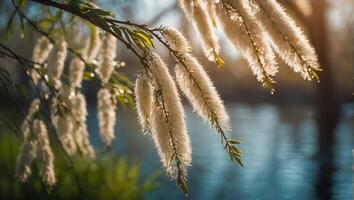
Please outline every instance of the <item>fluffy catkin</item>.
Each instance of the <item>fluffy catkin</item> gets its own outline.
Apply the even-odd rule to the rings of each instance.
[[[273,82],[272,76],[274,76],[277,71],[277,67],[272,49],[262,28],[255,18],[251,14],[248,9],[243,6],[241,2],[235,0],[232,6],[226,3],[216,3],[216,13],[218,20],[226,35],[233,44],[234,46],[249,63],[253,72],[264,87],[270,87]]]
[[[150,67],[154,82],[155,91],[154,104],[152,113],[151,130],[154,141],[162,162],[169,176],[174,179],[178,178],[185,177],[187,173],[187,168],[191,162],[191,153],[190,140],[185,125],[183,108],[178,94],[176,86],[165,64],[157,54],[153,53],[152,52],[150,60]]]
[[[37,135],[37,140],[38,144],[37,149],[37,161],[39,169],[39,172],[42,178],[42,180],[48,189],[50,189],[55,185],[56,181],[54,170],[54,156],[52,151],[50,147],[48,135],[46,127],[43,121],[39,120],[34,120],[33,123],[33,127],[34,131]]]
[[[138,116],[139,121],[144,134],[146,131],[150,131],[150,119],[152,110],[153,100],[153,88],[151,84],[148,79],[141,76],[140,76],[136,79],[135,88],[135,94],[136,108]]]
[[[214,32],[212,23],[211,18],[208,13],[204,2],[201,0],[192,0],[194,1],[186,0],[179,0],[179,4],[188,19],[192,22],[195,29],[201,42],[203,51],[207,58],[211,61],[215,61],[216,57],[215,56],[219,55],[220,49],[217,38]]]
[[[57,132],[59,136],[59,138],[64,148],[69,155],[73,155],[76,153],[77,149],[73,134],[73,124],[70,117],[66,116],[62,117],[60,115],[57,119],[56,117],[56,123]]]
[[[46,61],[53,46],[49,40],[44,36],[41,36],[37,41],[35,46],[34,47],[32,56],[32,60],[37,63],[42,64]],[[31,77],[33,80],[35,84],[37,84],[41,77],[39,73],[35,70],[41,68],[41,66],[37,64],[36,64],[33,66],[35,69],[30,69],[28,72],[28,73]]]
[[[99,31],[100,30],[96,29],[91,32],[91,36],[90,37],[87,41],[84,50],[85,48],[85,50],[83,54],[84,59],[88,62],[95,62],[95,58],[96,58],[101,46],[101,41]]]
[[[17,158],[15,172],[15,176],[22,182],[28,181],[27,180],[30,175],[31,175],[32,171],[31,169],[32,163],[36,156],[36,149],[37,143],[34,141],[25,141],[22,146],[19,154]]]
[[[66,152],[70,155],[74,155],[77,151],[77,146],[75,142],[75,139],[73,135],[73,125],[72,116],[68,113],[59,113],[64,111],[58,111],[58,105],[59,101],[57,98],[53,98],[53,101],[51,107],[52,120],[59,138]],[[70,105],[66,92],[63,92],[61,96],[61,103],[65,104],[65,105],[68,109]]]
[[[75,88],[81,88],[82,85],[83,75],[85,68],[85,63],[77,57],[74,57],[71,61],[69,68],[69,75],[70,87]]]
[[[167,27],[163,32],[163,36],[170,47],[175,51],[177,51],[181,53],[187,53],[190,51],[190,47],[187,40],[186,39],[182,34],[181,32],[176,29],[172,27]]]
[[[300,73],[304,79],[311,80],[311,75],[308,70],[311,69],[318,70],[320,69],[315,51],[302,31],[290,17],[286,13],[282,7],[277,1],[273,0],[254,0],[255,4],[252,5],[257,6],[254,10],[257,18],[261,23],[268,34],[271,40],[271,42],[275,50],[286,63],[296,72]]]
[[[21,126],[21,130],[23,134],[23,139],[24,141],[21,148],[19,155],[18,155],[16,164],[15,173],[16,177],[22,182],[25,182],[31,174],[32,173],[31,168],[32,163],[36,156],[36,149],[37,143],[35,140],[31,141],[30,142],[29,138],[31,134],[31,126],[29,122],[29,120],[33,120],[32,119],[35,114],[39,109],[40,101],[39,99],[35,99],[31,102],[28,113]]]
[[[84,95],[81,93],[77,93],[72,99],[71,106],[74,118],[74,126],[73,130],[75,139],[78,147],[82,154],[92,159],[95,158],[95,153],[94,149],[89,140],[89,136],[86,123],[87,114],[87,110],[86,101]]]
[[[103,141],[108,148],[112,144],[114,137],[115,139],[114,128],[116,120],[115,103],[113,99],[112,95],[108,89],[106,88],[101,88],[98,93],[97,95],[98,101],[98,114],[99,124],[100,134]]]
[[[61,83],[60,79],[64,69],[64,66],[67,54],[67,44],[64,39],[60,39],[55,45],[55,46],[53,50],[52,59],[50,59],[50,61],[48,65],[49,72],[49,76],[52,80],[57,88],[59,88],[61,87]]]
[[[115,62],[116,54],[116,42],[117,44],[116,38],[112,35],[108,33],[106,33],[102,43],[102,48],[100,56],[100,62],[97,69],[97,72],[103,84],[108,83],[109,80],[113,71],[114,71]]]
[[[208,122],[210,126],[215,127],[216,123],[225,131],[231,130],[230,129],[229,117],[226,111],[223,103],[216,89],[213,84],[208,75],[197,59],[190,55],[184,55],[184,60],[183,64],[178,64],[175,69],[176,79],[181,91],[182,91],[193,107],[193,108],[204,120]]]
[[[28,113],[21,126],[21,132],[23,133],[24,139],[24,140],[28,140],[27,139],[30,134],[31,130],[29,122],[33,117],[35,113],[39,111],[40,101],[39,99],[35,99],[31,102]]]
[[[216,26],[216,23],[215,19],[216,15],[215,14],[215,1],[217,0],[205,0],[206,8],[209,15],[211,19],[213,26],[217,27]]]

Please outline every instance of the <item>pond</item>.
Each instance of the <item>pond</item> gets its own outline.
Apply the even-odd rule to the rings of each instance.
[[[335,132],[335,142],[333,146],[334,155],[333,166],[328,174],[319,173],[320,166],[317,141],[318,133],[316,127],[317,125],[312,107],[295,105],[282,107],[269,104],[252,105],[242,104],[235,104],[227,108],[231,116],[233,130],[231,136],[244,142],[241,146],[244,156],[245,167],[241,168],[230,161],[219,142],[219,138],[215,131],[209,128],[189,107],[185,107],[187,127],[191,138],[193,149],[193,160],[192,165],[189,169],[188,183],[190,192],[189,199],[243,199],[247,200],[254,199],[274,200],[299,199],[317,199],[326,195],[328,199],[340,200],[351,199],[353,195],[352,176],[352,158],[354,121],[353,104],[343,107],[344,114],[341,118]],[[165,177],[151,137],[142,135],[133,112],[120,110],[118,115],[116,131],[117,137],[112,149],[117,155],[124,156],[141,164],[141,169],[144,176],[160,170],[162,175],[159,181],[159,187],[147,195],[145,199],[183,199],[183,195],[177,187],[174,182]],[[98,134],[98,128],[95,107],[91,108],[88,123],[91,134],[91,139],[97,146],[102,146]],[[329,179],[328,183],[320,182]]]

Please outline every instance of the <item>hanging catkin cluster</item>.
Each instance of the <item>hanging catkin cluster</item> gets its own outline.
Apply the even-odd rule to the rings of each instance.
[[[116,38],[107,32],[104,37],[102,42],[102,46],[100,54],[100,59],[98,67],[96,72],[99,76],[101,80],[102,87],[97,94],[98,108],[98,114],[100,134],[103,141],[107,147],[111,146],[114,139],[115,138],[114,129],[116,121],[116,111],[115,100],[114,95],[112,95],[107,85],[111,76],[115,66],[116,50]]]
[[[149,74],[143,74],[137,78],[135,88],[136,101],[138,116],[143,130],[150,130],[156,147],[164,167],[166,168],[167,175],[173,179],[176,179],[178,184],[182,189],[185,188],[186,183],[187,169],[191,162],[191,152],[190,141],[185,124],[183,108],[178,93],[177,88],[173,79],[170,74],[166,65],[157,53],[150,53],[148,58],[149,64]]]
[[[246,59],[250,65],[253,72],[261,83],[266,87],[270,88],[272,83],[274,83],[273,77],[277,71],[277,67],[274,55],[270,45],[261,26],[248,11],[248,9],[244,9],[241,1],[237,1],[232,5],[220,3],[216,4],[216,13],[218,21],[225,33],[232,43]]]
[[[52,59],[49,65],[49,74],[54,83],[57,87],[59,91],[57,96],[53,97],[52,101],[51,110],[52,120],[53,124],[56,129],[57,134],[66,152],[70,155],[74,155],[77,151],[77,147],[73,133],[73,127],[72,116],[70,112],[70,90],[66,87],[62,87],[61,78],[64,68],[64,64],[66,59],[67,53],[67,45],[64,39],[60,39],[55,45],[52,55]],[[66,111],[69,110],[69,113]]]
[[[46,126],[44,122],[36,117],[36,116],[39,111],[40,101],[39,99],[35,99],[31,104],[28,114],[21,127],[21,129],[24,135],[24,141],[17,159],[16,166],[16,176],[20,181],[25,182],[31,174],[31,169],[32,163],[36,158],[39,172],[43,182],[49,190],[52,188],[56,182],[54,170],[54,156],[50,147],[48,135]]]
[[[48,59],[50,52],[51,55],[48,66],[49,77],[57,90],[57,95],[52,98],[51,107],[51,120],[55,128],[62,146],[69,155],[73,155],[79,151],[84,155],[90,158],[95,158],[95,152],[89,140],[86,123],[87,111],[85,97],[79,92],[74,91],[81,88],[81,84],[85,67],[85,63],[75,56],[71,61],[69,69],[69,87],[63,85],[61,79],[64,69],[67,52],[67,45],[64,39],[59,39],[54,46],[53,52],[51,50],[53,45],[45,37],[41,37],[37,42],[34,48],[33,55],[34,62],[43,63]],[[16,168],[16,177],[22,182],[26,181],[32,172],[31,167],[34,160],[36,159],[39,172],[43,182],[48,189],[52,188],[56,182],[54,170],[54,156],[50,146],[47,129],[40,113],[40,99],[34,99],[31,104],[27,116],[21,126],[24,141],[17,159]],[[36,69],[32,69],[29,73],[33,81],[38,84],[41,77]],[[39,69],[42,65],[34,65],[34,67]],[[94,58],[94,53],[86,51]]]
[[[296,72],[300,73],[304,79],[311,80],[315,74],[313,74],[313,70],[320,70],[316,54],[314,48],[310,44],[308,40],[305,36],[302,31],[295,23],[285,12],[281,5],[274,0],[253,0],[251,5],[255,15],[259,20],[269,36],[271,43],[275,50],[282,59]]]
[[[89,138],[89,134],[87,128],[86,119],[87,121],[87,107],[85,97],[81,92],[79,92],[74,96],[72,97],[71,102],[72,112],[74,117],[73,122],[74,123],[73,128],[74,137],[77,144],[77,146],[81,153],[91,159],[95,158],[95,152],[93,147],[90,142]]]
[[[62,39],[56,43],[53,53],[53,59],[49,67],[50,77],[59,88],[59,94],[53,98],[52,107],[52,120],[59,138],[65,150],[69,155],[75,155],[79,150],[81,154],[90,158],[95,158],[95,152],[89,140],[89,136],[86,123],[87,113],[87,109],[85,97],[80,91],[82,82],[85,68],[85,64],[79,57],[73,57],[69,66],[69,87],[65,86],[62,86],[60,79],[62,75],[67,52],[67,43]],[[93,61],[97,55],[100,43],[98,32],[96,31],[91,38],[86,44],[83,57],[86,57],[89,61]]]
[[[252,71],[263,86],[273,91],[274,75],[277,73],[278,69],[272,47],[281,58],[296,72],[300,73],[304,79],[310,80],[314,78],[319,79],[315,71],[320,71],[320,69],[315,51],[301,30],[289,16],[285,12],[281,5],[275,0],[241,0],[237,1],[223,0],[207,0],[204,6],[202,1],[196,0],[191,1],[183,0],[179,0],[179,4],[188,19],[196,23],[195,26],[201,40],[204,51],[206,44],[213,44],[209,41],[217,41],[214,36],[211,25],[213,22],[219,24],[227,37],[231,41],[234,46],[249,63]],[[204,13],[198,15],[199,10]]]
[[[96,157],[94,149],[90,142],[86,123],[87,119],[87,108],[85,96],[81,93],[82,81],[85,68],[85,64],[79,57],[74,57],[71,61],[69,68],[69,82],[70,80],[68,99],[71,112],[69,116],[72,126],[72,136],[75,141],[78,150],[85,156],[92,159]],[[87,55],[91,55],[91,60],[97,56],[97,52],[95,48],[89,46],[92,40],[88,40],[85,47],[85,53],[84,57],[87,57]],[[100,40],[96,38],[95,40]]]
[[[192,161],[190,139],[187,133],[183,108],[176,84],[197,113],[220,134],[221,142],[231,159],[242,165],[241,152],[236,145],[241,142],[226,138],[226,132],[231,130],[229,117],[222,100],[207,73],[197,59],[191,53],[189,43],[182,33],[173,28],[149,29],[144,26],[130,25],[142,30],[131,31],[123,29],[136,37],[123,37],[134,41],[137,46],[128,46],[139,57],[144,69],[135,81],[135,97],[137,114],[142,130],[151,134],[162,163],[168,176],[176,180],[178,185],[187,193],[186,179],[188,167]],[[209,60],[219,64],[223,62],[219,56],[220,47],[213,29],[218,23],[232,44],[248,62],[253,72],[264,87],[272,89],[273,79],[278,70],[273,49],[294,71],[299,73],[306,79],[318,78],[315,72],[320,70],[314,50],[300,29],[275,0],[178,0],[179,5],[188,19],[193,25],[201,42],[204,53]],[[69,155],[80,153],[90,158],[95,158],[95,151],[90,143],[86,122],[88,113],[85,97],[81,92],[82,82],[86,64],[96,67],[95,72],[102,83],[97,95],[97,102],[100,135],[106,147],[111,146],[115,137],[114,130],[116,119],[116,97],[113,93],[118,85],[111,84],[116,81],[116,77],[112,77],[116,64],[116,38],[109,33],[105,33],[102,40],[98,29],[92,28],[90,38],[86,44],[82,57],[73,57],[69,65],[68,84],[61,82],[67,55],[67,42],[63,39],[59,39],[52,50],[53,46],[49,40],[44,37],[39,38],[34,48],[33,55],[34,67],[27,71],[37,87],[46,69],[44,63],[52,51],[48,67],[49,83],[54,85],[55,91],[51,97],[51,118],[62,146]],[[26,181],[31,174],[32,162],[36,160],[41,178],[48,189],[56,183],[53,164],[54,160],[44,119],[40,112],[41,101],[35,98],[30,106],[28,114],[21,127],[24,137],[24,141],[16,165],[16,176],[22,181]],[[154,46],[149,38],[154,37],[166,46],[175,57],[177,62],[174,69],[175,81],[172,77],[166,65],[157,53],[150,51]],[[164,37],[158,37],[157,30]],[[138,35],[144,42],[137,40]],[[139,53],[134,47],[140,47]],[[48,81],[45,75],[43,80]]]
[[[204,53],[209,60],[215,62],[220,52],[220,47],[216,36],[213,29],[213,24],[211,18],[209,14],[206,6],[203,0],[192,0],[194,1],[186,0],[179,0],[179,5],[183,11],[188,20],[193,23],[193,25],[201,42]]]

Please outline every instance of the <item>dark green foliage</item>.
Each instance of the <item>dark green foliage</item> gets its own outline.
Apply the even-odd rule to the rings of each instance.
[[[0,199],[142,199],[145,193],[152,190],[156,187],[156,174],[143,179],[139,175],[139,166],[135,164],[131,164],[124,159],[119,159],[113,155],[100,155],[97,160],[91,161],[79,157],[73,158],[73,162],[75,173],[67,160],[59,150],[54,150],[56,155],[55,162],[55,169],[58,182],[51,192],[48,193],[40,178],[36,169],[36,163],[33,163],[33,171],[32,175],[27,183],[21,183],[15,179],[14,173],[16,158],[20,148],[20,142],[19,138],[4,133],[0,137]]]

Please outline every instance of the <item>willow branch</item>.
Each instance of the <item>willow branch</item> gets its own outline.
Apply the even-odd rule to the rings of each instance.
[[[140,55],[134,47],[123,39],[122,36],[121,36],[117,34],[108,27],[106,27],[101,24],[97,21],[91,18],[84,13],[80,12],[80,10],[76,9],[76,8],[69,5],[60,3],[50,0],[29,0],[31,1],[39,3],[43,5],[44,5],[60,9],[61,10],[65,11],[81,18],[90,22],[96,26],[109,33],[113,35],[119,40],[123,43],[124,43],[127,48],[128,49],[132,51],[140,60],[143,65],[146,65],[146,59],[141,55]]]

